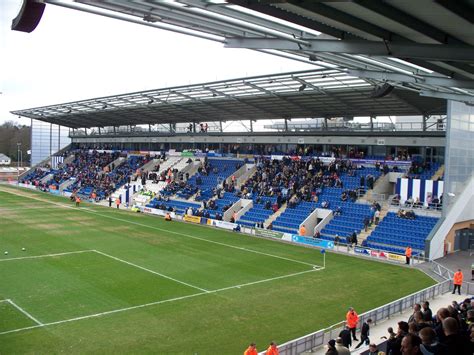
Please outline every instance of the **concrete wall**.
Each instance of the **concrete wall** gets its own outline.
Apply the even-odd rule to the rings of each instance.
[[[230,221],[231,218],[234,212],[238,213],[237,214],[236,219],[237,220],[254,205],[252,200],[244,199],[240,199],[235,203],[226,211],[224,212],[223,219],[225,221]]]
[[[316,226],[318,226],[318,230],[322,230],[327,223],[334,217],[331,210],[316,208],[299,226],[305,225],[306,231],[306,236],[313,236]],[[322,219],[322,220],[318,225],[318,219]]]
[[[460,228],[452,228],[457,224],[463,222],[469,222],[474,221],[474,176],[472,176],[469,182],[465,186],[464,190],[459,195],[449,197],[448,192],[444,194],[445,198],[443,203],[449,203],[450,205],[449,211],[445,217],[440,223],[436,231],[432,234],[427,242],[427,248],[429,252],[429,259],[432,260],[442,257],[444,253],[444,243],[446,238],[455,230]]]

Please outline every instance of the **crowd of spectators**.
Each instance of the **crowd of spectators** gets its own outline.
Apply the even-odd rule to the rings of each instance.
[[[406,321],[398,322],[396,331],[391,327],[387,328],[388,335],[381,338],[387,340],[379,344],[369,338],[370,319],[361,326],[361,342],[357,347],[361,345],[362,341],[369,345],[368,354],[383,355],[472,355],[474,351],[474,298],[467,298],[461,302],[454,301],[446,307],[442,307],[433,314],[428,301],[413,306],[413,312]],[[349,354],[352,343],[351,334],[348,326],[339,334],[339,338],[330,340],[327,345],[326,355],[338,355]]]
[[[357,168],[351,164],[351,160],[345,160],[337,159],[326,165],[318,158],[314,158],[307,160],[294,160],[286,156],[281,160],[273,160],[264,157],[256,158],[257,173],[245,183],[245,192],[263,196],[276,196],[280,204],[288,200],[288,205],[290,208],[295,206],[301,201],[308,201],[317,202],[319,196],[325,187],[343,187],[343,183],[339,175],[346,173],[349,174]]]

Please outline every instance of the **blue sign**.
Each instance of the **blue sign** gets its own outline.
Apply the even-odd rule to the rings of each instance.
[[[357,253],[363,254],[370,255],[370,254],[369,250],[365,249],[366,248],[355,247],[354,250]]]
[[[302,236],[296,235],[292,235],[292,241],[296,243],[298,243],[319,247],[325,249],[333,249],[334,247],[334,242],[325,240],[310,238]]]

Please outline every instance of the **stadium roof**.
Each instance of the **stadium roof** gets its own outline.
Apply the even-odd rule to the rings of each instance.
[[[171,1],[131,0],[76,0],[72,3],[54,0],[45,0],[45,2],[94,13],[140,24],[187,34],[223,43],[227,47],[252,49],[314,64],[319,68],[348,69],[352,75],[417,91],[420,95],[438,97],[474,103],[474,6],[472,0],[377,0],[332,1],[316,0],[178,0]]]
[[[314,64],[314,71],[231,80],[120,95],[12,112],[20,115],[72,127],[83,127],[176,122],[347,116],[446,114],[446,100],[455,100],[474,105],[474,8],[472,0],[379,0],[328,1],[320,0],[177,0],[172,1],[130,0],[77,0],[70,2],[55,0],[44,0],[44,2],[148,26],[186,34],[222,43],[226,47],[251,49],[296,60]],[[370,97],[378,90],[378,99]]]
[[[348,74],[344,71],[332,69],[317,69],[306,71],[252,77],[159,89],[91,99],[16,111],[11,112],[21,116],[74,128],[145,124],[155,124],[189,122],[296,118],[401,115],[433,115],[446,113],[446,100],[437,98],[419,96],[417,92],[395,89],[389,94],[379,98],[373,98],[376,87],[368,80],[363,80]]]

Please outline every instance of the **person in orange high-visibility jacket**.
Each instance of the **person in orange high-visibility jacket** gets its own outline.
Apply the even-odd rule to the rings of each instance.
[[[306,234],[306,229],[305,225],[302,225],[299,230],[299,235],[301,236],[305,236]]]
[[[116,198],[115,202],[117,210],[118,209],[119,209],[121,202],[120,198]]]
[[[408,245],[405,251],[406,263],[408,265],[410,264],[410,260],[412,256],[412,248],[409,246]]]
[[[461,293],[461,286],[463,282],[463,274],[460,268],[455,274],[454,273],[453,280],[454,286],[452,294],[455,294],[456,288],[458,291],[459,296]]]
[[[271,342],[267,350],[265,355],[279,355],[279,351],[275,342]]]
[[[349,310],[346,315],[346,324],[352,334],[353,340],[358,341],[357,337],[356,336],[356,330],[359,319],[358,315],[357,314],[351,306]]]
[[[258,352],[256,348],[256,344],[255,343],[251,343],[247,349],[245,350],[244,355],[258,355]]]

